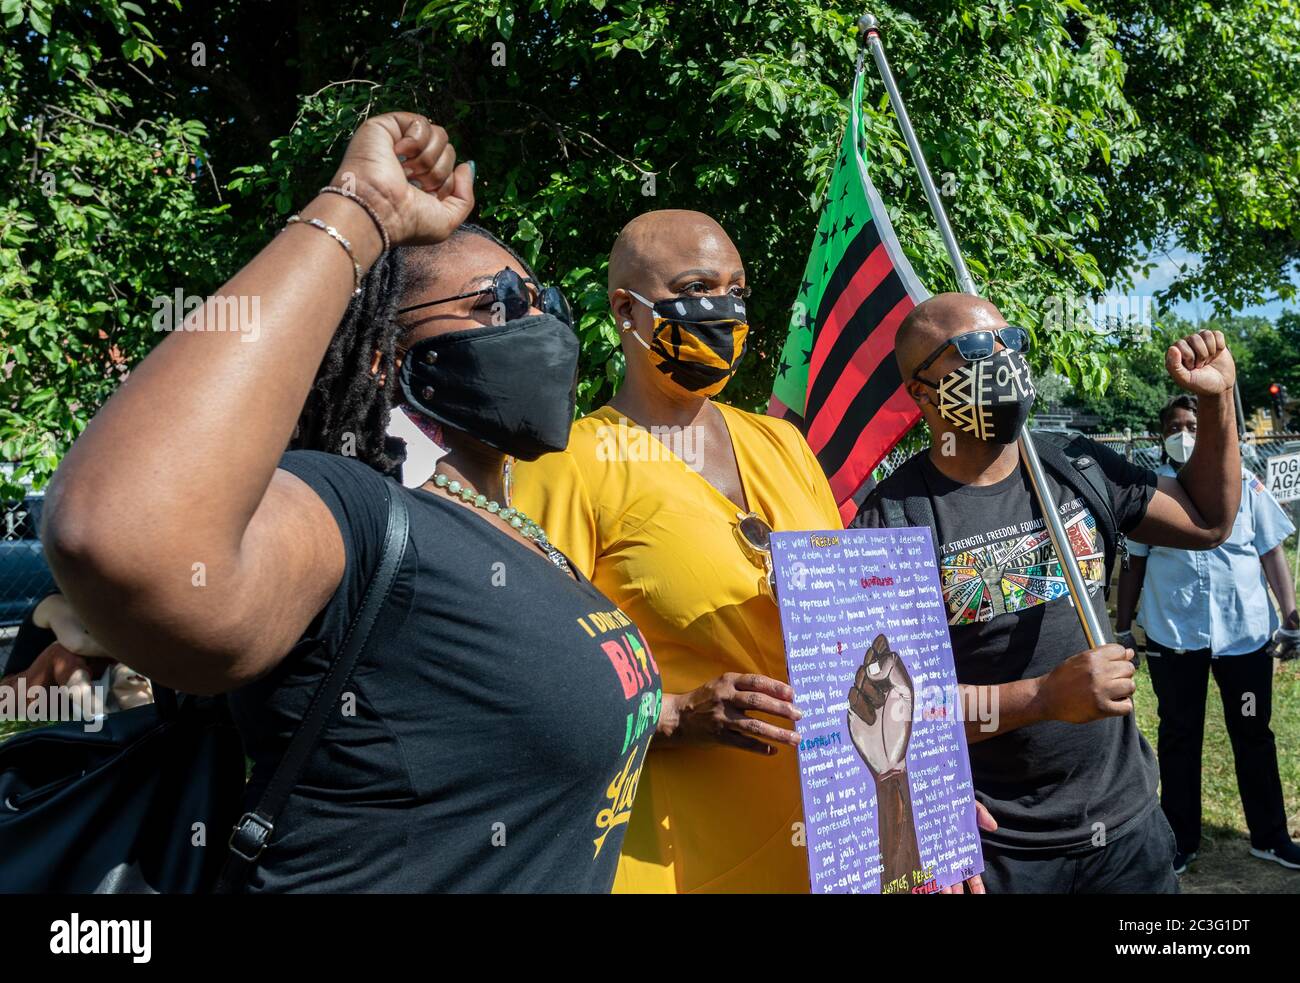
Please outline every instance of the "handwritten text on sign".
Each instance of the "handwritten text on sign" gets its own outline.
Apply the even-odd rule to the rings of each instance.
[[[972,785],[945,609],[942,600],[930,531],[922,527],[773,534],[772,546],[790,681],[803,716],[798,725],[803,738],[799,758],[813,893],[928,893],[956,883],[983,870]]]

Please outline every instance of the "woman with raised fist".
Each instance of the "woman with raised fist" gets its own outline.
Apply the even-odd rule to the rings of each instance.
[[[632,798],[659,702],[658,669],[635,627],[549,543],[543,529],[509,506],[508,463],[565,447],[574,404],[578,347],[562,295],[540,285],[522,258],[483,230],[464,224],[474,206],[474,165],[459,163],[445,131],[418,114],[397,112],[370,118],[356,131],[334,178],[266,247],[142,362],[74,444],[50,489],[43,540],[58,582],[97,639],[160,684],[191,693],[228,692],[253,768],[246,802],[257,804],[362,604],[384,551],[390,496],[400,496],[409,517],[406,550],[372,635],[270,830],[258,826],[246,887],[256,891],[609,891]],[[406,458],[387,432],[400,423],[422,453]]]

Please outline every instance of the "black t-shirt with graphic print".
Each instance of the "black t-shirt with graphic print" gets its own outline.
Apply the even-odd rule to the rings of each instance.
[[[576,582],[535,549],[505,536],[479,515],[434,492],[403,489],[356,460],[315,452],[289,452],[279,466],[307,483],[328,506],[343,536],[347,567],[337,592],[306,634],[337,646],[379,561],[387,518],[385,487],[407,496],[411,526],[404,563],[382,618],[400,620],[390,643],[362,658],[348,686],[340,712],[327,724],[249,885],[252,891],[403,892],[609,892],[634,794],[662,701],[660,677],[648,644],[628,619],[585,578]],[[233,695],[236,718],[255,766],[246,803],[255,802],[300,720],[327,661],[322,652],[297,650],[268,676]]]
[[[935,515],[935,540],[958,678],[962,684],[991,685],[1044,676],[1087,645],[1024,466],[989,487],[961,485],[943,475],[924,452],[920,473]],[[1084,724],[1050,721],[1029,725],[969,746],[976,794],[999,823],[998,831],[983,834],[987,843],[1006,849],[1062,851],[1090,847],[1128,832],[1156,805],[1157,770],[1153,752],[1138,731],[1133,714]],[[1108,621],[1103,592],[1103,544],[1094,518],[1080,499],[1049,474],[1048,478],[1074,553],[1080,559],[1098,618]],[[1155,473],[1134,466],[1102,446],[1088,441],[1088,451],[1099,464],[1109,485],[1118,531],[1130,532],[1142,520],[1155,486]],[[869,498],[851,525],[875,528],[885,524],[876,499]]]

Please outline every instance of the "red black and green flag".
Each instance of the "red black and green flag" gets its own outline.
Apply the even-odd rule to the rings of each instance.
[[[793,311],[788,336],[780,358],[768,413],[791,420],[801,429],[824,470],[847,523],[857,508],[852,498],[878,464],[919,418],[919,411],[904,390],[893,352],[896,329],[909,311],[929,295],[917,279],[894,234],[888,215],[867,173],[861,111],[864,72],[859,64],[850,101],[850,115]]]

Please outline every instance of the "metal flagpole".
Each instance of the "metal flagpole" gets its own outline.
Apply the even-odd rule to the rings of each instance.
[[[1020,456],[1028,474],[1061,566],[1073,604],[1089,647],[1097,647],[1107,643],[1107,635],[1092,605],[1085,580],[1072,549],[1040,460],[1026,427],[1017,440]],[[964,261],[887,60],[880,37],[878,22],[874,16],[867,14],[860,18],[858,24],[865,45],[871,53],[888,94],[913,161],[919,173],[925,193],[962,291],[978,297],[978,292]]]

